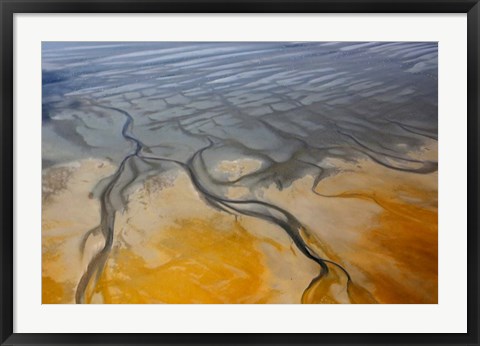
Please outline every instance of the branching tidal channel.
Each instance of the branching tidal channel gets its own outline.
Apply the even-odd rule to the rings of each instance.
[[[372,183],[364,176],[383,172],[393,181],[401,176],[414,185],[419,181],[431,184],[426,194],[405,188],[397,202],[409,204],[401,211],[408,214],[404,228],[423,227],[410,207],[414,205],[429,209],[421,215],[433,220],[429,213],[436,208],[435,173],[437,169],[437,44],[427,42],[316,42],[214,43],[210,42],[130,43],[49,43],[42,45],[42,157],[44,170],[59,165],[93,159],[111,163],[116,171],[106,178],[100,170],[91,174],[100,180],[91,193],[100,203],[99,224],[88,230],[97,220],[84,224],[86,229],[79,245],[85,260],[83,271],[64,278],[69,286],[75,276],[75,303],[87,303],[111,262],[117,241],[115,223],[129,208],[134,190],[150,179],[177,172],[191,184],[203,202],[223,216],[230,214],[237,218],[267,224],[288,238],[295,249],[293,253],[307,263],[301,285],[314,276],[299,300],[306,302],[316,301],[333,286],[349,297],[335,302],[376,302],[375,298],[356,283],[361,279],[363,287],[371,281],[376,267],[360,256],[347,258],[341,256],[357,251],[350,236],[348,245],[341,244],[345,223],[330,220],[328,233],[319,232],[326,224],[323,219],[330,209],[343,216],[351,212],[337,201],[347,198],[369,200],[368,212],[393,211],[396,205],[374,193],[361,194],[354,189],[343,194],[320,191],[319,184],[350,170],[356,170],[366,184]],[[310,213],[306,216],[283,200],[299,181],[307,181],[305,207]],[[420,265],[411,282],[425,282],[425,293],[430,291],[436,276],[434,264],[425,275]],[[400,249],[388,252],[391,267],[385,265],[385,276],[400,260]],[[407,283],[396,297],[385,294],[384,301],[396,301],[409,292],[411,283]],[[340,256],[329,247],[333,238],[345,252]],[[390,246],[389,229],[379,238]],[[92,253],[84,250],[93,242],[100,247]],[[432,249],[425,260],[437,257]],[[435,241],[436,233],[432,233],[427,243]],[[291,274],[281,278],[290,284]],[[292,300],[292,296],[285,295],[280,301]],[[364,209],[355,209],[361,218]],[[267,194],[273,190],[278,199]],[[350,168],[341,172],[340,165]],[[417,253],[423,256],[424,248]],[[163,211],[148,210],[159,214]]]
[[[290,213],[277,206],[263,201],[247,200],[233,200],[220,197],[209,191],[203,186],[196,175],[193,162],[206,150],[214,146],[214,141],[208,137],[209,144],[196,152],[187,162],[183,162],[167,158],[144,156],[142,152],[144,145],[132,134],[133,118],[129,113],[120,109],[112,107],[97,105],[102,108],[113,110],[123,115],[126,119],[122,131],[122,136],[134,145],[134,150],[122,160],[116,172],[109,178],[109,182],[101,194],[100,200],[101,204],[101,223],[91,231],[87,232],[83,244],[91,233],[100,231],[105,240],[105,246],[92,259],[77,286],[76,293],[76,303],[84,303],[87,286],[93,280],[98,280],[102,272],[113,244],[115,219],[116,210],[112,204],[112,192],[121,186],[120,190],[125,190],[132,181],[125,182],[122,175],[130,160],[134,157],[144,161],[161,161],[175,163],[186,171],[196,189],[208,204],[220,210],[236,215],[241,214],[262,219],[277,225],[287,233],[300,251],[308,258],[320,265],[320,273],[311,283],[327,275],[329,271],[327,263],[332,264],[341,269],[347,278],[347,290],[351,280],[350,274],[339,264],[320,257],[309,247],[301,236],[301,232],[307,232],[306,228]]]

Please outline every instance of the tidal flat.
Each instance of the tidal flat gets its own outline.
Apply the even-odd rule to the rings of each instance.
[[[187,304],[298,304],[381,303],[394,304],[437,304],[438,298],[438,196],[437,43],[421,42],[236,42],[228,43],[194,42],[163,43],[147,42],[44,42],[42,48],[42,304],[147,304],[164,303]]]

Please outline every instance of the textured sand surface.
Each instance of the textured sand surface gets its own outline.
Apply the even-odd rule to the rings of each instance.
[[[47,303],[437,303],[438,183],[438,43],[430,42],[42,42],[42,156],[43,168],[42,245],[43,301]]]
[[[313,177],[307,175],[281,191],[274,185],[255,193],[295,214],[311,233],[305,239],[322,257],[339,263],[350,273],[352,280],[348,288],[345,273],[331,265],[329,277],[314,281],[320,270],[317,265],[302,254],[283,230],[276,225],[248,216],[233,216],[210,207],[199,195],[184,172],[177,169],[148,179],[130,195],[127,209],[116,216],[114,245],[105,268],[96,285],[89,285],[86,302],[97,303],[301,303],[437,303],[437,173],[421,175],[390,170],[371,161],[363,160],[353,164],[337,161],[329,162],[339,167],[339,173],[324,179],[315,187]],[[44,173],[43,230],[43,303],[74,303],[75,288],[89,261],[104,245],[103,237],[93,232],[85,238],[87,231],[95,228],[99,221],[99,201],[91,194],[97,182],[115,169],[111,164],[97,160],[85,160],[74,164],[49,168]]]

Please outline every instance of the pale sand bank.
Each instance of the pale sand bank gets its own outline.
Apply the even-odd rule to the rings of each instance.
[[[249,174],[258,170],[261,166],[261,162],[255,159],[241,158],[243,159],[231,160],[224,160],[219,163],[215,168],[216,171],[227,175],[229,181],[234,181],[245,175]]]

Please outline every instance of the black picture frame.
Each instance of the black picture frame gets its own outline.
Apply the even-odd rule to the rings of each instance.
[[[0,0],[1,24],[1,79],[0,83],[1,117],[1,131],[0,182],[1,200],[0,217],[2,229],[0,233],[1,253],[0,257],[1,305],[0,341],[2,345],[87,345],[108,345],[225,344],[239,345],[256,344],[333,344],[338,345],[345,344],[382,344],[479,345],[479,253],[480,247],[478,234],[479,158],[479,106],[480,90],[479,53],[480,47],[479,30],[480,5],[478,0],[313,0],[280,0],[276,1],[262,0],[201,0],[197,1],[189,0],[122,0],[118,1],[102,0],[76,0],[72,1],[58,0],[32,0],[26,1]],[[330,334],[172,334],[168,333],[152,334],[67,334],[61,333],[29,334],[13,332],[13,234],[14,230],[13,209],[14,202],[13,185],[14,178],[13,162],[14,158],[13,135],[13,65],[13,18],[15,13],[467,13],[468,71],[468,133],[468,244],[467,248],[468,264],[468,332],[464,334]]]

